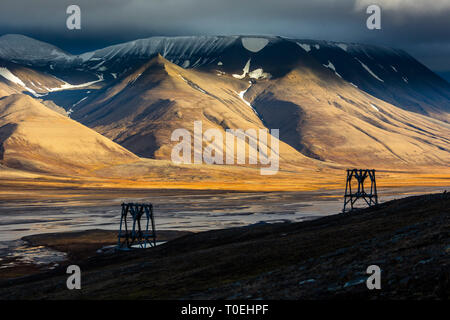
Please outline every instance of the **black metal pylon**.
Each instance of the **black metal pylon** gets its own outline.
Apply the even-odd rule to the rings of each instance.
[[[121,204],[122,210],[118,238],[117,250],[118,249],[144,248],[156,246],[156,233],[154,221],[153,208],[152,204],[145,204],[123,203]],[[141,219],[143,215],[146,219],[145,228],[143,231],[141,224]],[[132,226],[129,228],[127,219],[128,215],[132,218]]]
[[[347,169],[347,175],[345,192],[344,199],[344,206],[342,212],[346,212],[347,204],[350,204],[350,211],[354,209],[354,204],[358,199],[362,199],[366,202],[369,207],[378,203],[378,198],[376,184],[375,173],[375,169]],[[368,176],[371,182],[369,194],[364,190],[364,182]],[[352,192],[352,186],[351,184],[353,176],[358,183],[358,187],[356,192]]]

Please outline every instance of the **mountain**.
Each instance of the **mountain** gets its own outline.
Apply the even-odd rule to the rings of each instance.
[[[10,61],[19,61],[23,64],[49,72],[70,83],[77,84],[96,80],[101,74],[107,84],[121,76],[125,76],[156,55],[161,54],[165,59],[186,69],[196,69],[230,73],[241,76],[245,67],[249,61],[249,76],[255,78],[267,76],[274,78],[280,77],[288,73],[299,59],[313,60],[334,71],[346,81],[352,83],[360,89],[376,97],[401,108],[449,122],[450,102],[450,84],[431,71],[404,51],[377,46],[359,44],[312,40],[290,39],[282,37],[254,36],[204,36],[182,37],[154,37],[136,40],[77,55],[71,55],[51,45],[19,35],[5,35],[0,38],[0,58]],[[71,103],[77,103],[78,95]]]
[[[134,72],[122,78],[115,84],[101,91],[98,95],[83,101],[73,112],[72,117],[92,128],[142,157],[161,159],[170,159],[172,147],[178,142],[170,142],[171,133],[178,128],[184,128],[193,134],[194,121],[202,121],[203,131],[217,128],[225,138],[225,129],[267,129],[251,106],[242,96],[250,86],[248,82],[190,69],[184,69],[168,61],[158,54]],[[281,159],[298,162],[311,162],[288,145],[281,143],[280,148]],[[246,147],[254,149],[247,141]]]
[[[32,69],[32,68],[23,66],[19,64],[3,60],[0,59],[0,83],[4,83],[15,89],[15,91],[29,94],[35,97],[41,97],[45,95],[49,92],[61,90],[67,86],[66,82],[52,75]]]
[[[246,96],[263,119],[266,126],[283,128],[280,132],[280,139],[310,157],[355,166],[383,167],[387,165],[393,167],[426,166],[433,165],[446,166],[450,158],[450,124],[412,112],[404,110],[368,94],[345,81],[332,70],[320,70],[310,64],[300,64],[286,75],[273,81],[256,83],[251,87]]]
[[[265,75],[275,78],[282,76],[289,72],[297,60],[304,59],[313,60],[334,71],[346,81],[352,83],[362,90],[376,97],[406,110],[416,112],[449,122],[450,102],[450,84],[435,74],[404,51],[376,46],[325,41],[289,39],[280,37],[213,36],[212,36],[203,36],[199,37],[155,37],[128,42],[83,54],[76,60],[82,68],[107,72],[116,76],[124,73],[134,66],[159,53],[168,60],[185,68],[215,70],[232,74],[241,75],[249,59],[249,67],[250,77],[259,78]]]
[[[88,171],[116,164],[129,163],[140,159],[122,147],[83,125],[50,109],[29,96],[21,94],[13,94],[0,99],[0,164],[12,168],[29,171],[65,174],[74,174]]]
[[[280,137],[284,148],[280,151],[281,161],[311,163],[308,159],[340,164],[374,166],[385,164],[396,167],[434,165],[445,166],[449,160],[450,124],[401,109],[367,94],[345,81],[334,72],[305,57],[292,66],[290,72],[277,78],[257,80],[247,77],[239,79],[232,75],[181,68],[158,55],[133,73],[106,90],[95,99],[86,99],[71,116],[129,149],[140,156],[161,159],[170,159],[170,152],[174,144],[169,141],[171,132],[180,127],[192,131],[194,121],[201,120],[205,129],[212,128],[226,129],[233,128],[280,128]]]
[[[82,78],[78,77],[80,72],[68,70],[61,72],[55,72],[55,69],[46,70],[46,68],[34,67],[28,65],[24,66],[18,63],[0,59],[0,97],[15,93],[23,93],[36,98],[49,108],[62,114],[67,115],[71,113],[71,107],[77,103],[72,101],[80,101],[82,97],[90,93],[90,89],[95,88],[103,81],[102,75],[95,75],[97,79],[92,78],[90,74],[86,74]],[[65,74],[70,75],[69,80],[76,84],[69,83],[57,77],[56,74],[60,76]],[[79,82],[83,79],[88,82]]]
[[[29,37],[17,34],[8,34],[0,37],[0,60],[6,61],[26,67],[31,68],[35,71],[40,73],[59,78],[58,80],[65,82],[65,86],[75,85],[95,81],[100,79],[98,73],[79,67],[79,60],[78,56],[70,54],[55,46]],[[46,90],[44,87],[42,92],[52,92],[52,90]]]

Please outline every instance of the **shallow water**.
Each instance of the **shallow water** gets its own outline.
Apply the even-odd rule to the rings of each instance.
[[[0,241],[16,240],[28,235],[53,232],[62,232],[92,229],[96,228],[113,230],[118,229],[122,202],[149,202],[154,204],[155,220],[157,229],[198,231],[247,225],[262,222],[297,221],[338,213],[342,210],[342,190],[334,191],[302,192],[231,193],[217,193],[185,194],[174,194],[169,191],[154,196],[138,197],[81,200],[73,199],[49,199],[45,201],[10,201],[0,203]],[[422,193],[442,192],[443,188],[420,188],[387,189],[380,192],[380,202],[415,194]]]

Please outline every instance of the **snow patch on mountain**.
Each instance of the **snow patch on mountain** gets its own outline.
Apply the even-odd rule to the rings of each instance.
[[[371,104],[369,105],[375,110],[379,112],[379,110],[375,105]]]
[[[333,65],[329,60],[327,65],[323,64],[323,66],[332,70],[338,77],[342,78],[342,76],[338,73],[337,72],[334,65]]]
[[[71,106],[74,107],[75,107],[83,101],[87,99],[87,96],[83,98]]]
[[[327,65],[323,64],[324,67],[331,69],[334,71],[336,71],[335,67],[329,60]]]
[[[190,65],[190,60],[185,60],[182,65],[183,68],[188,68]]]
[[[238,79],[244,79],[248,72],[249,72],[251,59],[249,59],[243,69],[243,73],[241,75],[235,74],[231,75],[234,77]]]
[[[259,115],[255,108],[244,98],[244,96],[249,89],[250,89],[252,85],[251,82],[248,88],[244,90],[239,92],[239,93],[236,92],[242,101],[253,110],[255,114],[259,117]]]
[[[262,68],[258,68],[248,73],[249,77],[255,79],[259,80],[260,79],[267,79],[271,78],[271,74],[266,72],[264,72]]]
[[[56,77],[55,78],[64,83],[63,84],[60,87],[54,88],[46,88],[49,92],[53,92],[66,90],[71,89],[76,89],[86,87],[102,81],[104,80],[103,74],[99,74],[98,76],[97,74],[98,79],[93,81],[76,85],[73,85],[67,82]]]
[[[262,50],[269,42],[269,40],[265,38],[255,38],[245,37],[241,39],[242,44],[246,50],[256,53]]]
[[[343,43],[339,43],[335,45],[339,46],[338,47],[347,52],[348,48],[348,45]]]
[[[6,68],[2,67],[0,67],[0,75],[12,82],[20,85],[24,87],[25,87],[25,85],[20,78],[17,77]]]
[[[103,59],[101,62],[97,64],[93,67],[90,69],[97,69],[105,63],[105,62]]]
[[[182,79],[185,82],[190,86],[195,89],[201,92],[202,93],[207,94],[207,92],[197,85],[191,81],[190,81],[185,78],[180,74],[179,75]]]
[[[309,44],[305,44],[297,42],[295,43],[298,45],[307,52],[310,52],[311,50],[311,46]]]
[[[243,69],[243,73],[239,75],[240,74],[233,74],[232,76],[238,79],[243,79],[246,77],[247,73],[249,77],[253,79],[267,79],[271,78],[271,74],[266,72],[261,68],[258,68],[252,71],[248,71],[251,69],[250,68],[251,59],[249,59]]]
[[[38,94],[32,89],[26,86],[26,85],[21,79],[16,76],[8,69],[4,67],[0,67],[0,76],[1,76],[10,81],[21,86],[26,90],[31,93],[36,97],[42,97],[43,95]]]
[[[136,81],[142,74],[142,72],[140,73],[135,77],[137,78],[135,78],[129,82],[129,85],[133,85]]]
[[[371,69],[357,58],[355,58],[362,66],[367,72],[373,76],[373,77],[382,82],[383,82],[385,81],[380,78],[374,73],[373,73]]]

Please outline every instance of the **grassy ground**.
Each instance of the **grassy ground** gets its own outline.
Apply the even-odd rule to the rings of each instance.
[[[142,166],[139,162],[135,167],[125,166],[94,173],[90,176],[53,176],[42,174],[29,174],[25,177],[22,171],[0,170],[0,198],[8,199],[22,193],[33,191],[44,192],[51,189],[72,190],[72,194],[76,195],[82,189],[106,190],[123,190],[152,189],[217,190],[240,191],[305,191],[342,189],[345,185],[345,167],[327,168],[301,168],[293,167],[281,168],[277,174],[268,176],[260,175],[260,169],[236,166],[205,165],[176,167],[165,161],[146,160]],[[385,169],[379,167],[376,174],[378,187],[401,187],[450,186],[450,168],[419,168]]]

